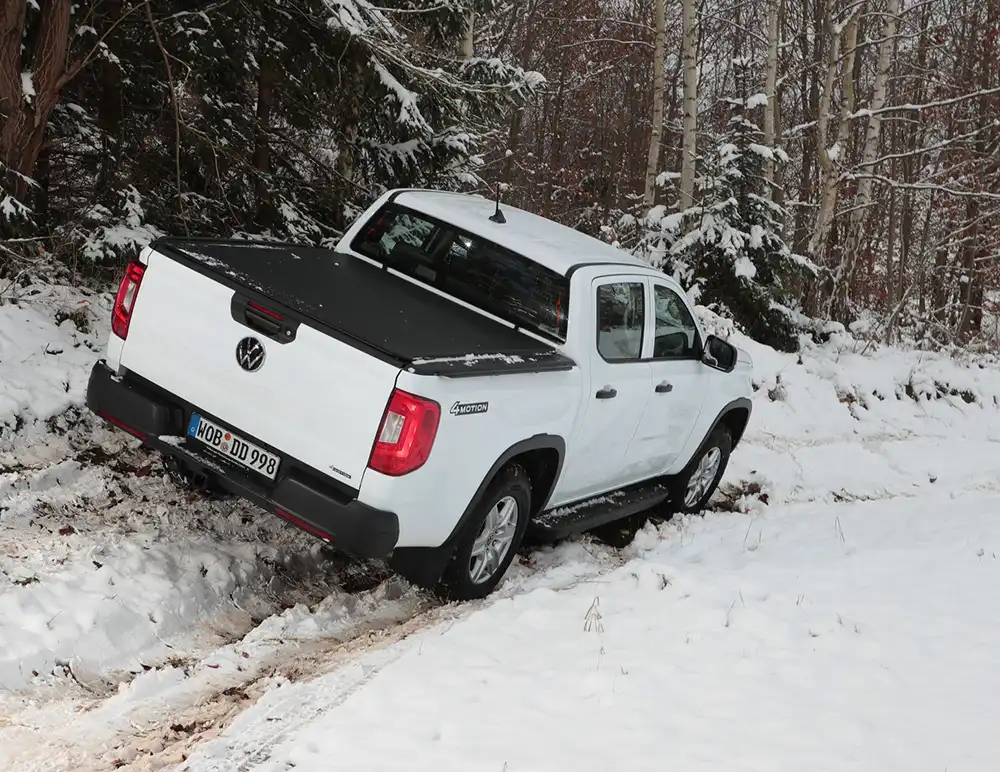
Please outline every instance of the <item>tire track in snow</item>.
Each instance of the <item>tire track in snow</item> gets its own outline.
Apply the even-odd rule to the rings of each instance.
[[[40,711],[26,711],[0,722],[0,768],[36,772],[95,772],[111,769],[125,769],[146,772],[180,764],[197,748],[216,739],[249,708],[266,699],[293,713],[279,721],[263,720],[253,743],[226,750],[225,769],[239,770],[266,757],[269,748],[300,723],[338,704],[406,649],[393,645],[429,628],[466,618],[484,606],[529,591],[543,582],[549,589],[564,589],[595,580],[626,562],[625,553],[582,539],[563,548],[549,548],[535,553],[516,569],[500,591],[483,601],[443,605],[407,587],[402,580],[390,579],[372,591],[355,596],[361,613],[348,619],[338,632],[307,640],[274,634],[268,627],[280,628],[280,617],[272,617],[239,642],[220,648],[190,668],[157,668],[138,677],[108,698],[58,703]],[[326,680],[340,668],[332,688]],[[373,654],[380,658],[374,665],[367,660]],[[311,693],[322,682],[318,696]]]
[[[486,607],[542,586],[554,591],[564,591],[582,583],[599,582],[603,575],[627,563],[626,552],[591,542],[578,541],[567,550],[550,548],[534,554],[518,565],[499,591],[481,601],[433,606],[399,624],[373,635],[363,635],[347,641],[324,646],[253,682],[246,700],[235,710],[219,711],[213,706],[195,706],[184,717],[198,728],[183,738],[161,732],[139,738],[115,751],[134,760],[117,768],[134,772],[149,772],[176,765],[177,772],[246,772],[268,759],[272,749],[292,732],[340,704],[411,648],[401,644],[407,639],[440,626],[459,622]],[[203,751],[196,761],[186,761],[195,749]],[[235,743],[224,736],[231,728],[239,739]],[[582,561],[572,562],[573,551]],[[113,761],[107,753],[103,762]],[[80,771],[95,772],[99,767]],[[560,559],[559,552],[570,553]]]
[[[84,772],[117,768],[141,755],[158,754],[201,727],[223,724],[251,703],[273,679],[295,680],[312,676],[335,651],[353,652],[383,639],[396,640],[400,629],[423,611],[429,601],[391,579],[374,590],[354,596],[355,604],[325,635],[303,636],[295,627],[308,629],[320,612],[308,614],[297,608],[271,618],[238,642],[221,647],[193,665],[155,668],[120,686],[118,692],[107,697],[57,701],[40,708],[29,708],[0,720],[0,768],[50,772],[69,770]]]
[[[417,632],[439,623],[449,615],[435,608],[373,635],[363,635],[341,644],[326,642],[304,656],[297,657],[293,663],[285,663],[247,686],[244,700],[237,706],[218,708],[217,700],[193,707],[173,721],[195,727],[195,731],[180,736],[170,727],[162,726],[150,736],[138,737],[103,757],[103,763],[112,755],[115,761],[130,759],[131,763],[118,767],[133,772],[150,772],[172,765],[183,764],[194,749],[219,739],[223,733],[241,719],[249,708],[266,704],[269,715],[262,720],[253,721],[252,743],[233,745],[225,744],[225,762],[231,769],[248,769],[266,758],[270,748],[296,728],[342,702],[371,679],[385,666],[403,654],[404,649],[395,645]],[[337,670],[335,686],[327,690],[329,699],[319,701],[303,699],[315,681]],[[379,664],[366,666],[352,661],[358,657],[381,653]]]

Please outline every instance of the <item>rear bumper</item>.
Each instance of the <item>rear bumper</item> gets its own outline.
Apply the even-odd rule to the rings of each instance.
[[[386,557],[392,552],[400,535],[397,514],[370,507],[357,500],[355,492],[337,485],[312,469],[235,427],[231,428],[258,444],[279,454],[283,460],[278,478],[273,481],[243,470],[185,439],[185,428],[195,407],[147,382],[117,379],[103,361],[93,367],[88,386],[87,401],[89,409],[111,423],[141,439],[149,446],[214,479],[228,491],[278,515],[346,552],[359,557]],[[226,422],[206,414],[208,418],[221,424]]]

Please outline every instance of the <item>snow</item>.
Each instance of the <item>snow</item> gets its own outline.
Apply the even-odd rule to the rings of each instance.
[[[496,594],[482,602],[440,605],[396,578],[378,578],[360,592],[344,588],[344,569],[313,540],[248,505],[186,494],[168,481],[156,459],[80,411],[89,367],[99,357],[109,299],[54,287],[0,307],[0,668],[0,770],[174,769],[178,772],[318,772],[336,766],[369,770],[719,770],[993,770],[998,752],[993,718],[1000,709],[1000,606],[993,600],[1000,575],[1000,364],[882,346],[865,339],[872,325],[828,325],[821,345],[804,338],[801,353],[787,356],[755,343],[705,308],[697,309],[705,329],[728,338],[753,356],[754,414],[710,513],[645,525],[630,546],[618,551],[584,536],[524,553]]]
[[[578,511],[604,503],[611,503],[625,495],[621,491],[608,494],[590,498],[572,505],[559,507],[546,514],[539,518],[539,522],[546,523],[559,520]]]
[[[124,255],[131,259],[151,241],[164,235],[159,229],[152,225],[144,222],[145,214],[141,194],[134,186],[130,185],[120,193],[119,212],[115,213],[100,204],[93,206],[86,215],[92,226],[83,244],[83,254],[95,262]]]
[[[793,507],[758,522],[731,514],[643,532],[629,562],[595,580],[564,588],[543,585],[407,641],[389,662],[383,652],[363,658],[295,693],[295,703],[318,704],[324,690],[341,694],[339,705],[326,698],[316,718],[269,749],[269,758],[241,766],[262,715],[282,715],[269,704],[251,710],[223,737],[206,745],[180,768],[196,772],[232,770],[326,772],[333,757],[346,767],[374,770],[635,770],[801,769],[993,769],[996,755],[994,720],[1000,677],[993,661],[1000,642],[1000,611],[992,592],[1000,576],[1000,535],[995,516],[998,497],[972,495],[959,518],[941,518],[941,498],[903,506],[893,503]],[[343,683],[350,675],[362,683],[352,689]]]
[[[412,365],[423,365],[447,363],[461,363],[471,367],[483,361],[499,361],[508,364],[514,364],[523,363],[524,359],[519,355],[499,353],[487,353],[485,354],[467,354],[459,356],[434,358],[417,358],[413,360]]]
[[[405,88],[388,70],[377,61],[373,61],[372,66],[379,77],[380,81],[389,93],[389,97],[396,100],[400,104],[398,122],[428,133],[432,133],[432,129],[419,110],[418,103],[419,99],[418,95]]]
[[[81,333],[72,319],[67,318],[60,324],[54,323],[52,310],[54,306],[64,315],[73,315],[80,320],[81,326],[101,325],[100,332],[104,331],[103,321],[110,314],[110,303],[104,298],[72,293],[55,288],[22,291],[18,295],[19,303],[0,306],[0,427],[13,425],[15,416],[27,414],[44,421],[83,401],[91,364],[96,360],[96,351],[101,345],[98,335]],[[0,428],[0,441],[5,435]]]
[[[738,278],[744,277],[748,279],[753,279],[757,270],[751,259],[745,255],[741,255],[735,259],[733,271],[735,276]]]
[[[766,107],[769,101],[767,95],[762,92],[750,96],[746,101],[746,107],[749,109],[753,109],[757,107]]]
[[[27,71],[21,72],[21,88],[22,94],[26,102],[31,103],[36,94],[33,72]]]
[[[234,272],[227,263],[201,251],[186,246],[184,247],[177,247],[178,250],[201,263],[207,267],[229,273]]]

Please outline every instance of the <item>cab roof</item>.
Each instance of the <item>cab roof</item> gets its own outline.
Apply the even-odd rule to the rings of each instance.
[[[495,213],[496,202],[477,195],[427,190],[400,190],[391,195],[389,200],[411,209],[451,224],[474,235],[478,235],[528,258],[561,275],[567,275],[573,268],[583,265],[619,265],[630,268],[652,268],[648,264],[624,251],[562,224],[503,203],[500,208],[507,221],[501,225],[488,219]]]

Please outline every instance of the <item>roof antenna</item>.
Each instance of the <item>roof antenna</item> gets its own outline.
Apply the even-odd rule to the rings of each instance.
[[[488,218],[489,220],[496,223],[502,224],[506,223],[506,219],[500,209],[501,191],[502,183],[498,182],[496,188],[496,209],[494,214]]]

